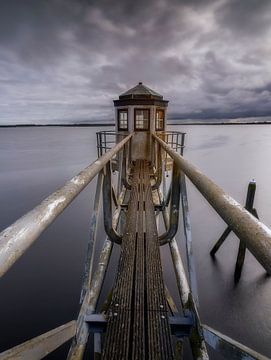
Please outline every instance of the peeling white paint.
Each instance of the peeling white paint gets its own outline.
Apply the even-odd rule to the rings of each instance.
[[[83,185],[85,183],[84,179],[81,179],[77,176],[73,178],[72,177],[71,182],[74,183],[76,185]]]
[[[271,229],[266,226],[266,225],[262,223],[258,220],[255,218],[258,222],[261,227],[268,237],[271,237]]]
[[[47,210],[48,209],[45,215],[42,220],[43,221],[47,221],[52,215],[55,209],[59,204],[63,203],[66,199],[66,197],[65,196],[61,196],[61,197],[57,199],[53,202],[47,206]]]
[[[5,252],[15,244],[13,243],[17,241],[22,237],[23,237],[28,230],[28,228],[27,227],[23,227],[16,235],[16,231],[14,236],[12,236],[12,231],[14,230],[14,226],[10,226],[2,233],[1,238],[1,242],[3,242],[3,244],[0,250],[0,254],[1,252]],[[5,244],[5,240],[8,239],[8,240]],[[10,237],[11,235],[11,239]]]
[[[96,160],[94,163],[94,164],[99,165],[101,164],[101,161],[100,160]]]
[[[259,226],[259,228],[265,233],[265,235],[271,238],[271,229],[269,228],[263,223],[257,219],[254,215],[249,212],[241,205],[235,200],[233,198],[226,194],[224,194],[223,197],[232,205],[237,207],[244,212],[251,218],[251,220]]]

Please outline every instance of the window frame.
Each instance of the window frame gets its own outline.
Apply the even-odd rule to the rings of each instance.
[[[165,110],[163,109],[156,109],[155,118],[155,130],[158,131],[164,131],[165,127]],[[157,126],[157,114],[160,112],[164,113],[163,114],[163,127],[161,128]]]
[[[150,109],[148,108],[134,108],[134,131],[149,131],[150,127]],[[147,111],[148,113],[148,127],[146,128],[137,128],[136,123],[136,112],[138,111]]]
[[[128,108],[121,108],[123,109],[118,109],[118,131],[128,131],[128,126],[129,126],[128,122],[129,116]],[[127,115],[127,124],[126,128],[120,127],[120,114],[121,112],[125,112]]]

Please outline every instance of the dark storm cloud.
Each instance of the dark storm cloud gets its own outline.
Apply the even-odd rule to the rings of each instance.
[[[270,29],[270,22],[271,18],[270,14],[271,10],[271,2],[268,0],[263,0],[259,1],[253,0],[243,0],[239,1],[233,0],[228,0],[217,12],[217,19],[221,25],[226,27],[230,31],[236,35],[243,36],[249,38],[262,35],[267,35]]]
[[[271,113],[270,82],[270,0],[245,0],[241,1],[225,0],[141,0],[137,1],[81,0],[24,0],[0,0],[0,123],[49,122],[111,120],[113,116],[112,101],[117,95],[141,81],[160,92],[170,100],[172,117],[207,117],[222,114],[230,117],[244,115],[265,115]]]

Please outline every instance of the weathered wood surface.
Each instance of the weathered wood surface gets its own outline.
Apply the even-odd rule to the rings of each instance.
[[[120,259],[112,299],[109,310],[108,324],[105,339],[102,359],[162,359],[173,359],[173,353],[168,316],[167,304],[165,295],[160,254],[150,180],[150,175],[148,163],[139,159],[135,164],[133,172],[131,195],[128,208],[126,227],[123,238]]]

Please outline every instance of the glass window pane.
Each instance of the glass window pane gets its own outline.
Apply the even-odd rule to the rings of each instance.
[[[127,130],[128,128],[128,111],[126,110],[119,110],[118,115],[118,128],[123,130]]]
[[[136,109],[135,112],[135,129],[138,130],[148,130],[149,128],[149,110],[143,109]]]
[[[164,110],[157,110],[156,113],[156,130],[164,130]]]

